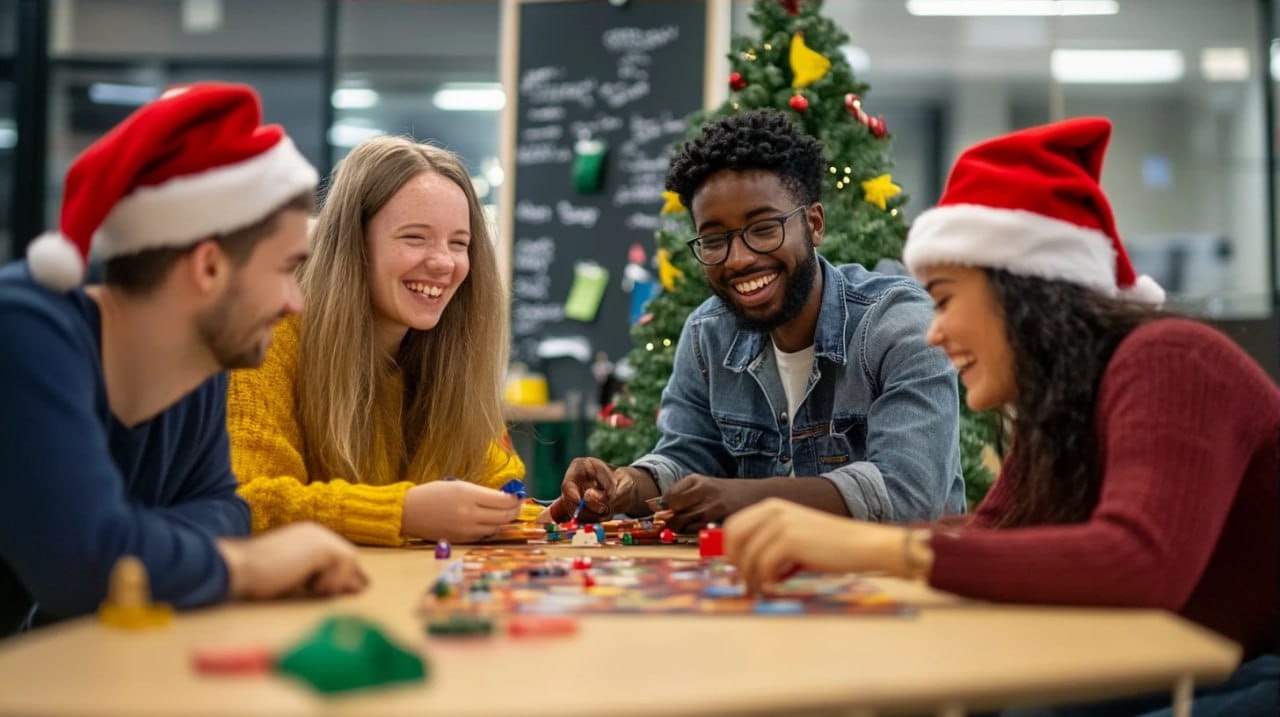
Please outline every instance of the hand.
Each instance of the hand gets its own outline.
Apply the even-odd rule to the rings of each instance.
[[[402,518],[401,532],[405,535],[436,540],[442,539],[462,543],[478,541],[496,532],[500,526],[515,520],[519,514],[521,502],[517,496],[464,481],[451,480],[432,482],[410,488],[406,493]]]
[[[760,499],[755,482],[749,479],[719,478],[696,474],[690,474],[677,482],[664,496],[664,505],[675,513],[666,523],[675,532],[684,532],[698,529],[709,523],[723,522],[726,518]]]
[[[797,569],[824,572],[849,572],[884,571],[893,574],[904,574],[903,558],[904,528],[849,519],[775,498],[769,498],[732,516],[724,525],[724,541],[726,558],[737,567],[749,591],[756,592],[776,583]]]
[[[616,468],[596,458],[577,458],[572,461],[565,474],[562,484],[561,508],[572,514],[584,496],[586,500],[578,519],[583,522],[596,522],[609,519],[617,512],[635,512],[638,508],[639,498],[637,480],[643,479],[653,481],[643,469],[628,467]]]
[[[294,523],[248,539],[219,539],[218,547],[228,567],[232,598],[261,599],[297,595],[326,596],[360,592],[369,582],[360,566],[355,546],[331,531],[315,523]]]

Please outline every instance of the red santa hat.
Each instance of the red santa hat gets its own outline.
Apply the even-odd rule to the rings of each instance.
[[[240,84],[198,83],[172,89],[134,113],[83,152],[73,163],[66,177],[59,232],[47,232],[33,242],[27,251],[29,270],[40,283],[57,290],[68,290],[82,281],[90,248],[96,257],[107,259],[156,248],[186,246],[206,238],[231,232],[259,222],[299,193],[314,190],[319,176],[278,125],[262,125],[260,101],[253,88]]]
[[[910,227],[903,260],[914,275],[929,265],[954,264],[1001,269],[1013,273],[1075,283],[1109,295],[1157,305],[1164,301],[1165,291],[1149,276],[1137,276],[1118,235],[1111,207],[1099,184],[1104,153],[1111,133],[1111,123],[1103,117],[1073,119],[1007,134],[969,148],[957,160],[937,206],[922,213]]]

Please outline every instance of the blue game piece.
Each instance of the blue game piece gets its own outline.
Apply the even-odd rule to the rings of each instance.
[[[527,496],[525,485],[520,479],[512,479],[501,487],[501,492],[516,495],[519,499],[524,500]]]
[[[601,524],[597,523],[595,526],[595,531],[597,538],[598,542],[604,543],[606,539],[605,534],[605,530]]]
[[[804,606],[802,602],[795,600],[782,599],[780,600],[763,600],[757,601],[754,607],[754,611],[758,614],[789,615],[804,613]]]
[[[745,595],[745,590],[743,586],[737,585],[720,585],[712,584],[703,589],[702,596],[710,598],[739,597]]]

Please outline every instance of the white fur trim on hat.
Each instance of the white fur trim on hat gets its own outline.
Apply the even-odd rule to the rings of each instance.
[[[84,277],[85,269],[84,260],[78,248],[65,236],[57,232],[46,232],[37,237],[28,247],[26,252],[28,267],[33,277],[41,284],[56,291],[65,292],[77,286]]]
[[[1139,275],[1132,286],[1120,290],[1120,294],[1123,298],[1133,301],[1148,304],[1158,308],[1164,304],[1166,297],[1166,292],[1150,275]]]
[[[937,207],[924,212],[912,223],[904,250],[904,263],[917,278],[925,266],[950,264],[1004,269],[1014,273],[1077,283],[1109,295],[1116,294],[1116,256],[1112,239],[1103,232],[1025,210],[996,208],[984,205],[958,204]]]
[[[105,259],[155,248],[183,246],[204,238],[238,230],[260,221],[291,198],[316,186],[318,175],[288,137],[284,137],[267,151],[239,163],[217,167],[204,172],[176,177],[159,185],[141,187],[119,201],[105,219],[93,246],[94,255]]]

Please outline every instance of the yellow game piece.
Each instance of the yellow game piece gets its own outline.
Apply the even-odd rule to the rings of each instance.
[[[97,614],[100,621],[107,626],[134,630],[167,625],[172,621],[173,609],[166,603],[152,603],[149,587],[149,580],[145,567],[137,557],[126,555],[118,559],[110,575],[107,598],[100,607]]]

